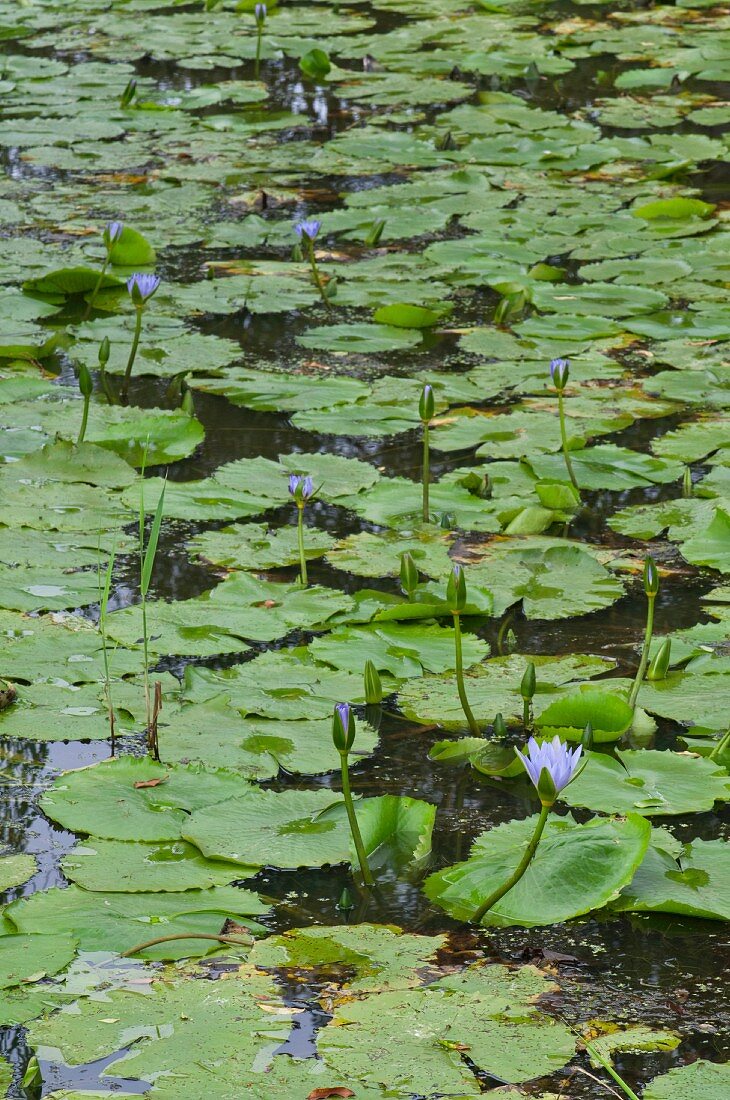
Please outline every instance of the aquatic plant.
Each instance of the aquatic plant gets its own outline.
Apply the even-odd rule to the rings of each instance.
[[[520,685],[520,694],[523,700],[523,724],[526,730],[532,729],[533,716],[532,703],[536,688],[536,670],[534,662],[531,661],[527,663]]]
[[[453,621],[455,648],[455,665],[457,684],[457,689],[461,706],[473,736],[481,736],[481,731],[469,704],[466,692],[464,678],[461,626],[460,617],[466,605],[466,581],[464,571],[460,564],[455,564],[453,568],[447,584],[446,600],[452,615]]]
[[[86,309],[83,316],[84,322],[88,319],[92,311],[95,300],[101,287],[108,267],[110,263],[114,245],[120,240],[124,227],[123,221],[110,221],[104,228],[102,236],[106,254],[95,285],[88,300]]]
[[[103,583],[101,581],[101,566],[99,561],[97,576],[99,580],[99,627],[102,643],[102,651],[104,678],[104,695],[108,714],[111,756],[116,755],[116,725],[111,686],[110,665],[108,647],[108,609],[112,578],[116,555],[116,544],[111,551],[105,572]]]
[[[312,478],[292,474],[289,478],[288,489],[296,504],[298,512],[297,519],[297,528],[300,569],[300,582],[302,586],[306,586],[308,582],[306,556],[304,538],[304,526],[303,519],[305,503],[314,495],[314,488]]]
[[[537,792],[541,802],[541,811],[532,836],[527,845],[523,856],[513,874],[497,889],[489,895],[473,914],[472,921],[479,924],[487,912],[523,877],[534,857],[547,822],[549,814],[559,794],[575,777],[583,750],[581,745],[572,751],[556,735],[552,740],[540,744],[532,737],[528,740],[527,753],[516,752]]]
[[[122,400],[126,402],[133,368],[141,336],[143,314],[149,300],[156,292],[161,282],[160,278],[153,274],[134,273],[127,282],[127,289],[136,311],[134,335],[124,375],[121,391]]]
[[[365,664],[364,671],[364,692],[366,705],[377,705],[381,703],[383,698],[383,688],[381,679],[378,671],[372,660],[368,659]]]
[[[646,680],[651,681],[665,680],[670,666],[672,645],[671,638],[665,638],[651,662],[646,674]]]
[[[255,61],[255,75],[258,79],[260,68],[260,64],[262,41],[263,32],[267,17],[267,6],[263,3],[256,3],[254,10],[254,17],[257,30],[257,39]]]
[[[647,598],[647,608],[645,632],[641,656],[636,675],[630,692],[628,701],[630,707],[635,708],[637,698],[647,667],[653,631],[654,611],[656,597],[659,590],[659,574],[655,563],[652,557],[648,556],[645,561],[643,571],[643,585],[645,594]]]
[[[319,233],[321,226],[321,221],[314,219],[307,219],[295,224],[294,229],[305,252],[311,268],[313,280],[327,309],[332,309],[327,289],[322,280],[315,256],[314,243]]]
[[[110,357],[111,345],[108,336],[105,336],[100,343],[98,352],[99,378],[102,389],[107,401],[111,405],[116,404],[118,400],[110,381],[106,368]]]
[[[569,363],[567,359],[556,358],[550,362],[550,376],[558,396],[558,407],[562,450],[566,468],[571,483],[580,499],[580,493],[570,454],[567,435],[564,402],[564,391],[569,379]]]
[[[430,454],[429,431],[430,422],[433,418],[435,409],[435,402],[433,389],[430,384],[425,384],[419,400],[419,415],[422,426],[422,446],[423,450],[422,467],[422,515],[424,523],[428,523],[430,519],[429,498],[430,470]]]
[[[350,787],[348,757],[354,742],[356,731],[354,714],[350,705],[346,703],[339,703],[334,707],[332,733],[333,743],[340,756],[342,789],[349,824],[356,853],[364,882],[369,886],[375,885],[369,865],[355,811]]]
[[[156,718],[161,702],[156,684],[154,705],[150,690],[149,666],[150,662],[147,611],[147,598],[158,545],[167,483],[166,478],[163,483],[150,530],[149,539],[145,542],[145,522],[146,516],[144,500],[145,460],[142,465],[140,475],[140,495],[138,537],[138,548],[140,568],[140,597],[142,621],[144,694],[145,698],[146,732],[148,752],[155,760],[159,760],[159,746],[157,740],[157,727]]]
[[[83,397],[83,406],[82,417],[77,438],[77,445],[83,443],[88,423],[89,408],[90,400],[93,393],[93,381],[90,373],[86,365],[82,363],[79,365],[78,372],[79,389]]]
[[[400,582],[402,590],[407,597],[409,601],[413,600],[419,581],[418,571],[411,553],[405,550],[400,556]]]
[[[137,85],[137,81],[135,78],[131,78],[125,87],[120,97],[119,105],[120,109],[124,110],[130,108],[136,96]]]

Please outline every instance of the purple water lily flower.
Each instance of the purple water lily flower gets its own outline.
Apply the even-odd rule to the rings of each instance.
[[[300,239],[305,237],[310,241],[315,241],[321,227],[321,221],[314,219],[307,219],[295,224],[294,229]]]
[[[556,358],[551,361],[550,366],[550,374],[552,382],[557,389],[563,390],[567,384],[569,376],[569,360],[560,358]]]
[[[108,245],[113,245],[118,241],[122,234],[124,227],[124,223],[120,221],[111,221],[105,226],[104,239]]]
[[[155,293],[159,286],[161,281],[159,277],[153,274],[134,273],[127,281],[127,289],[135,305],[142,305]]]
[[[535,788],[541,793],[540,782],[543,770],[547,770],[556,795],[570,783],[577,769],[582,752],[580,745],[572,751],[556,734],[552,741],[546,741],[540,744],[532,737],[528,741],[527,756],[516,750]]]
[[[311,476],[304,477],[292,474],[289,478],[289,492],[295,499],[305,501],[312,497],[314,490],[313,482]]]
[[[267,16],[267,6],[263,3],[257,3],[254,8],[254,14],[257,25],[263,25]]]

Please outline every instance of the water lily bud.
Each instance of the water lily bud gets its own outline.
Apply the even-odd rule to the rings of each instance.
[[[550,366],[550,374],[553,384],[558,391],[562,392],[568,383],[569,377],[569,361],[566,359],[556,358],[551,361]]]
[[[650,663],[646,678],[651,681],[662,680],[666,678],[670,663],[671,655],[671,638],[665,638],[656,654]]]
[[[257,27],[262,28],[266,20],[267,14],[267,8],[265,3],[257,3],[254,8],[254,16]]]
[[[507,736],[508,730],[505,721],[501,712],[500,712],[495,715],[493,726],[494,738],[503,738]]]
[[[288,485],[288,491],[297,503],[301,506],[312,497],[314,490],[313,482],[311,476],[303,476],[291,474],[289,478]]]
[[[352,746],[355,736],[355,722],[354,715],[349,704],[345,703],[339,703],[334,707],[332,733],[334,746],[340,752],[348,752]]]
[[[151,274],[134,273],[127,281],[127,289],[134,305],[138,308],[142,307],[152,297],[159,287],[161,280],[158,276]]]
[[[103,369],[109,361],[110,353],[110,343],[109,338],[105,336],[100,343],[98,354],[98,360],[101,368]]]
[[[186,387],[182,396],[180,408],[184,412],[189,416],[194,416],[195,409],[194,406],[194,400],[192,390],[188,387]]]
[[[122,221],[110,221],[105,227],[103,234],[104,244],[109,252],[112,248],[119,240],[123,232],[124,226]]]
[[[585,727],[581,740],[581,747],[587,751],[593,748],[594,737],[592,724],[588,722]]]
[[[453,512],[443,512],[440,518],[439,525],[442,529],[449,530],[453,530],[456,526],[456,518]]]
[[[90,373],[86,365],[82,363],[79,367],[78,372],[78,379],[80,391],[85,398],[90,397],[93,392],[93,381]]]
[[[447,584],[446,599],[452,613],[460,613],[464,609],[467,599],[466,583],[464,571],[461,565],[455,564],[453,568]]]
[[[682,494],[684,498],[691,498],[693,495],[693,483],[691,467],[689,466],[685,466],[682,483]]]
[[[425,423],[429,422],[433,418],[435,411],[435,400],[432,385],[426,384],[423,389],[419,402],[419,415],[421,420]]]
[[[513,653],[517,648],[517,637],[515,631],[510,627],[504,637],[502,647],[504,653]]]
[[[338,902],[336,908],[343,912],[349,912],[354,908],[355,902],[351,891],[345,886],[342,891]]]
[[[531,701],[534,696],[536,688],[536,669],[533,662],[528,662],[520,684],[520,693],[524,701]]]
[[[383,691],[382,682],[379,673],[372,660],[367,659],[364,670],[364,678],[365,700],[368,705],[378,704],[382,702],[383,696]]]
[[[411,599],[419,583],[418,572],[417,568],[410,552],[403,552],[400,557],[400,581],[403,590]]]
[[[373,222],[365,237],[365,244],[370,247],[375,247],[379,242],[382,236],[386,223],[385,219],[380,219]]]
[[[306,219],[294,225],[295,231],[300,240],[306,239],[308,241],[313,242],[317,236],[321,227],[321,221],[314,219]]]
[[[120,98],[120,108],[124,109],[130,106],[136,95],[137,81],[133,77],[127,84]]]
[[[643,577],[644,589],[647,597],[652,598],[657,595],[659,588],[659,575],[654,559],[650,556],[646,558],[644,565]]]

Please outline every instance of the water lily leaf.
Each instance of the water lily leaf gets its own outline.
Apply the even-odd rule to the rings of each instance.
[[[22,853],[0,857],[0,892],[4,892],[23,884],[37,872],[38,866],[33,856]]]
[[[39,980],[45,976],[54,974],[63,969],[75,955],[76,941],[74,935],[57,933],[43,936],[28,934],[0,934],[0,988],[5,989],[27,982]]]
[[[714,1063],[700,1059],[691,1064],[672,1068],[668,1073],[657,1076],[645,1087],[644,1094],[645,1100],[721,1100],[730,1082],[730,1063]]]
[[[681,197],[657,200],[633,208],[632,212],[633,216],[652,222],[659,221],[672,221],[693,218],[706,218],[715,210],[715,205],[698,199]]]
[[[316,661],[357,674],[363,669],[367,660],[371,660],[379,672],[385,672],[400,680],[430,672],[439,673],[454,669],[454,628],[430,624],[416,624],[389,623],[346,629],[338,629],[310,643],[309,650]],[[489,645],[469,634],[463,636],[463,667],[474,665],[489,654]]]
[[[89,293],[97,286],[101,271],[86,267],[69,267],[50,272],[43,276],[27,280],[23,285],[24,291],[41,295],[48,301],[61,303],[67,296]],[[101,282],[101,289],[105,289],[124,286],[124,281],[109,273],[105,273]]]
[[[142,268],[154,263],[156,258],[155,250],[148,240],[140,232],[128,225],[124,225],[121,234],[116,238],[109,253],[109,259],[112,265],[124,267]]]
[[[42,933],[44,940],[55,933],[60,923],[72,928],[83,951],[108,951],[111,944],[120,952],[153,938],[187,932],[218,935],[228,917],[256,932],[258,925],[250,920],[266,912],[266,906],[250,891],[226,886],[180,892],[132,893],[91,892],[72,885],[64,889],[56,888],[36,893],[12,903],[4,914],[21,933]],[[217,948],[215,941],[189,938],[153,946],[140,953],[141,958],[163,960],[202,956]]]
[[[364,577],[397,577],[400,571],[400,555],[406,552],[410,553],[420,573],[433,577],[445,576],[450,571],[452,563],[448,552],[451,536],[444,532],[433,529],[425,529],[409,537],[402,533],[388,532],[361,532],[349,535],[326,552],[327,561],[336,568]]]
[[[681,548],[682,555],[693,564],[708,566],[724,573],[730,572],[730,511],[717,507],[711,521],[704,531],[699,531],[682,543]]]
[[[179,840],[149,844],[99,839],[91,836],[88,841],[76,846],[62,861],[62,869],[68,879],[87,890],[109,892],[181,891],[223,886],[254,873],[256,869],[206,859],[191,845]]]
[[[586,766],[565,792],[563,799],[572,806],[585,806],[603,813],[633,813],[647,816],[680,814],[711,810],[716,800],[730,800],[730,781],[725,770],[713,762],[694,756],[654,750],[626,750],[617,752],[617,760],[600,753],[588,753]]]
[[[377,323],[407,329],[421,329],[431,327],[438,323],[443,314],[433,309],[422,306],[403,303],[394,303],[382,307],[375,311],[373,318]]]
[[[241,569],[256,570],[299,564],[299,551],[296,527],[290,526],[270,531],[266,524],[255,524],[251,523],[231,526],[197,535],[187,544],[196,556],[219,567],[231,570]],[[308,560],[320,558],[336,545],[332,536],[316,528],[308,527],[305,534],[305,555]]]
[[[311,791],[286,790],[279,793],[252,787],[246,796],[230,799],[206,810],[198,810],[191,815],[184,829],[185,838],[198,847],[207,857],[241,864],[290,868],[350,862],[355,856],[344,804],[336,793],[327,790]],[[356,811],[368,856],[384,849],[399,856],[400,863],[428,855],[436,807],[418,800],[387,795],[358,801]]]
[[[550,818],[534,859],[523,878],[484,916],[483,924],[535,926],[561,922],[606,905],[630,882],[646,851],[651,830],[645,819],[633,813],[624,819],[608,820],[596,818],[581,826],[568,818]],[[481,834],[475,842],[469,859],[430,876],[425,883],[426,894],[458,919],[468,920],[483,900],[513,873],[534,830],[536,817],[513,821]]]
[[[641,686],[638,698],[639,705],[650,713],[688,724],[701,724],[713,729],[723,728],[726,724],[727,709],[730,701],[730,679],[725,662],[718,659],[699,668],[680,671],[670,671],[662,681],[645,681]]]
[[[536,719],[536,725],[547,738],[556,734],[565,739],[575,741],[580,740],[588,723],[592,725],[594,741],[598,743],[618,740],[631,726],[634,715],[633,708],[618,695],[594,688],[588,688],[573,695],[565,695],[549,704]]]
[[[676,1031],[660,1030],[639,1025],[610,1031],[591,1040],[591,1048],[599,1054],[603,1060],[611,1062],[615,1054],[670,1050],[676,1049],[681,1041],[681,1036]],[[592,1066],[598,1069],[602,1064],[601,1060],[589,1052]]]
[[[406,328],[398,328],[392,325],[361,323],[335,324],[309,329],[302,335],[297,337],[297,342],[304,348],[350,354],[369,354],[402,350],[416,346],[421,341],[421,334],[418,330]]]
[[[706,841],[699,839],[681,848],[679,855],[665,851],[659,843],[651,845],[631,884],[627,886],[614,904],[615,909],[643,912],[666,912],[686,916],[717,920],[730,920],[730,846],[726,840]]]

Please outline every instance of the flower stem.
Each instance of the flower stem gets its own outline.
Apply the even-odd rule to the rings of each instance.
[[[647,612],[645,634],[640,662],[633,685],[632,686],[628,702],[630,707],[635,708],[637,697],[644,678],[649,658],[649,652],[652,638],[654,614],[655,595],[649,595],[647,598]]]
[[[523,699],[523,724],[526,731],[529,731],[532,727],[532,704],[530,699]]]
[[[487,912],[506,894],[510,891],[523,876],[527,870],[534,856],[545,827],[551,807],[543,804],[533,835],[526,848],[523,856],[518,866],[512,875],[480,905],[471,918],[471,923],[480,923]]]
[[[257,80],[259,76],[263,30],[263,25],[259,23],[258,30],[255,61],[255,67],[254,74]]]
[[[342,786],[342,791],[353,841],[364,882],[368,886],[374,886],[374,880],[368,862],[354,807],[349,780],[348,755],[347,751],[340,751]]]
[[[464,680],[461,628],[459,612],[452,612],[454,625],[456,678],[459,699],[470,729],[474,736],[481,737],[481,732],[472,711],[467,698]]]
[[[87,426],[89,413],[90,399],[90,394],[85,395],[83,400],[84,402],[81,422],[77,439],[77,445],[83,443]]]
[[[332,308],[320,275],[314,252],[314,241],[307,237],[307,248],[308,256],[312,272],[313,279],[323,301],[328,311]]]
[[[97,295],[101,287],[110,259],[110,253],[108,250],[99,274],[96,285],[93,290],[82,318],[82,322],[87,321],[91,313]]]
[[[428,421],[423,420],[423,453],[422,470],[423,492],[423,522],[428,523],[430,519],[429,494],[430,472],[430,456],[429,425]]]
[[[138,306],[136,309],[136,316],[135,331],[122,385],[121,395],[124,402],[126,402],[128,397],[128,392],[132,371],[140,340],[141,334],[143,309]]]
[[[573,486],[580,495],[579,487],[577,482],[569,452],[565,418],[564,399],[562,390],[558,390],[558,405],[562,448],[566,467],[569,478]]]
[[[162,943],[187,939],[205,939],[251,947],[252,939],[247,940],[239,936],[203,933],[185,932],[158,937],[135,945],[120,954],[121,958],[131,957],[141,951]]]
[[[304,511],[303,504],[298,502],[298,540],[300,564],[300,585],[307,586],[308,582],[306,556],[305,553],[303,516]]]
[[[719,759],[730,746],[730,727],[713,749],[709,756],[710,761]]]

